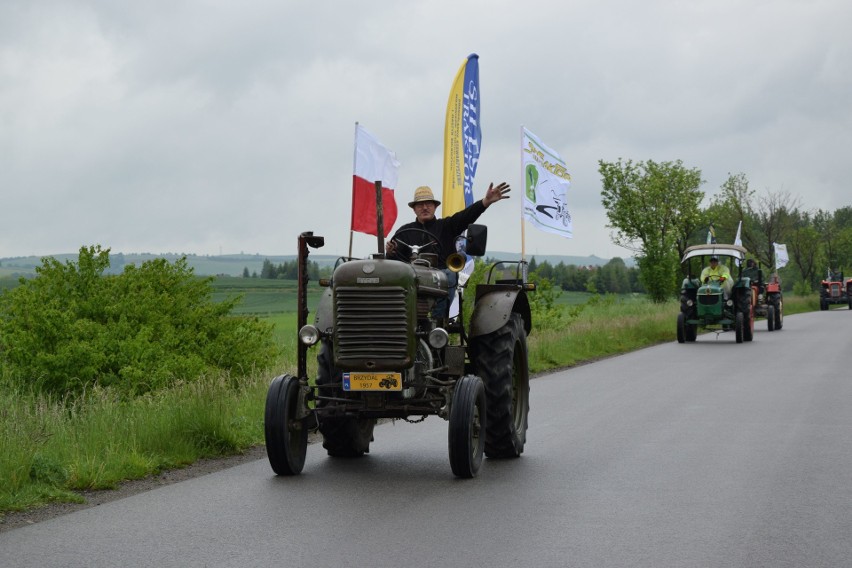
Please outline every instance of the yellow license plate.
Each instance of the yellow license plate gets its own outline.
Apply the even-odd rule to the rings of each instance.
[[[402,386],[401,373],[397,372],[348,372],[343,374],[343,389],[346,391],[402,391]]]

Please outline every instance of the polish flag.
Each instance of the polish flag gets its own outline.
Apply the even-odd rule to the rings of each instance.
[[[372,134],[356,123],[355,151],[352,204],[351,230],[373,235],[377,235],[377,211],[375,182],[382,181],[382,202],[384,237],[390,234],[397,217],[397,207],[394,196],[394,191],[397,186],[400,163],[395,154],[379,142]]]

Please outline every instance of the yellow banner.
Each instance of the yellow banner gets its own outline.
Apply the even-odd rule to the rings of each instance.
[[[481,137],[479,121],[479,104],[478,55],[472,53],[462,64],[455,77],[450,92],[445,121],[444,170],[443,185],[442,218],[462,210],[473,202],[472,184],[478,162]]]

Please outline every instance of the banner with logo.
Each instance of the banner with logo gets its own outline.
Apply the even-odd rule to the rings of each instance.
[[[473,203],[473,182],[479,160],[481,139],[478,54],[471,54],[462,64],[457,73],[452,84],[446,111],[445,127],[442,217],[447,217],[466,208]]]
[[[553,150],[541,142],[535,135],[525,128],[522,128],[522,160],[525,189],[523,199],[523,216],[542,231],[553,233],[568,238],[573,238],[572,218],[567,203],[567,191],[570,186],[571,178],[564,160]]]

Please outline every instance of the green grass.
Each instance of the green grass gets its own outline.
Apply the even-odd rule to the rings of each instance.
[[[128,402],[119,402],[104,392],[91,393],[84,398],[69,404],[22,392],[3,392],[0,401],[4,410],[0,422],[0,479],[4,480],[0,493],[0,512],[23,510],[53,501],[80,501],[80,490],[114,488],[122,481],[144,477],[165,469],[185,466],[203,457],[235,454],[263,440],[262,405],[268,380],[267,373],[256,373],[239,379],[222,376],[179,387],[154,397],[146,397]]]
[[[122,401],[103,391],[92,392],[72,403],[16,390],[0,374],[0,493],[0,513],[30,509],[53,501],[70,502],[81,501],[82,490],[112,488],[123,481],[141,478],[169,468],[182,467],[204,457],[234,454],[263,443],[263,417],[266,392],[270,379],[280,373],[296,374],[296,312],[294,306],[270,312],[265,318],[273,324],[284,355],[274,369],[256,370],[241,376],[217,376],[130,401]],[[599,297],[589,302],[589,295],[562,295],[558,303],[571,317],[551,330],[534,325],[528,341],[530,369],[533,374],[566,367],[660,343],[674,341],[678,302],[656,305],[640,297]],[[818,310],[818,298],[785,297],[785,315]],[[308,352],[308,374],[313,377],[316,367],[314,349]],[[262,296],[266,292],[261,285],[251,290],[234,286],[250,295]]]

